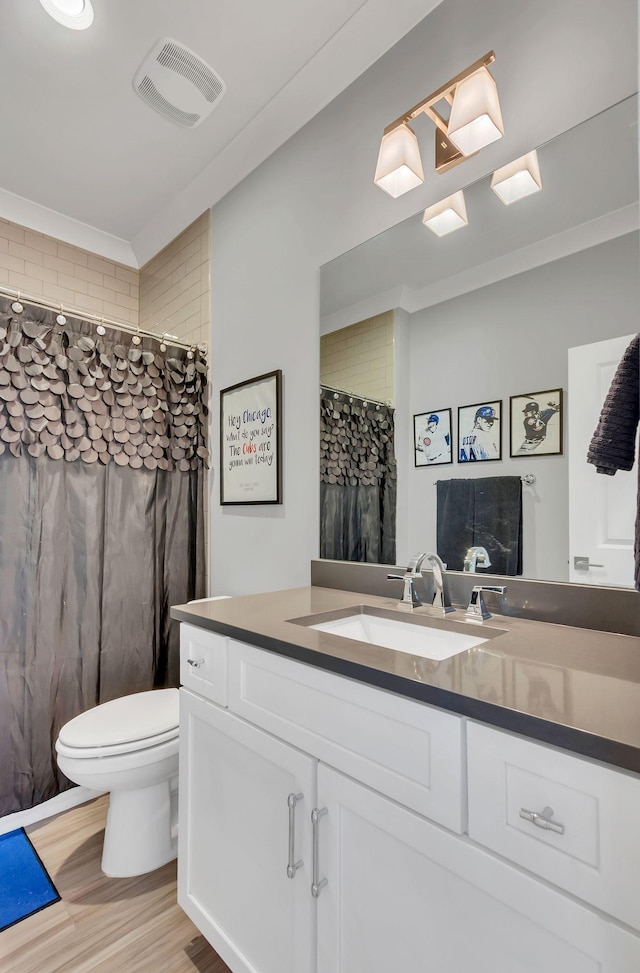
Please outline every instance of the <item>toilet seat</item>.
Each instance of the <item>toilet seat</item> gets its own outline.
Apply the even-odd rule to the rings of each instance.
[[[56,751],[61,755],[77,759],[114,756],[148,749],[178,738],[179,732],[179,693],[177,689],[167,689],[133,694],[101,704],[81,714],[70,721],[61,729],[56,745]]]

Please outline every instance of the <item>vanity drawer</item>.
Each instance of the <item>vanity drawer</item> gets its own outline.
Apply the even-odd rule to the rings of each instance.
[[[208,699],[222,706],[227,706],[227,682],[229,638],[185,623],[181,623],[180,632],[180,676],[181,684]]]
[[[517,736],[469,721],[467,727],[469,835],[472,839],[636,928],[640,930],[640,844],[637,837],[640,818],[640,778]]]
[[[229,661],[229,708],[235,713],[402,804],[460,834],[464,829],[462,773],[463,736],[461,718],[431,707],[231,639]]]

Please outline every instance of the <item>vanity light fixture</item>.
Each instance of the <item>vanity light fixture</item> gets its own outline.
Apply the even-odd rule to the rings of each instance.
[[[416,135],[405,121],[390,131],[385,130],[381,143],[375,176],[375,183],[395,199],[424,182],[424,174]]]
[[[503,136],[504,130],[496,84],[487,67],[495,60],[494,51],[490,52],[407,111],[384,129],[374,180],[375,184],[395,198],[423,183],[424,177],[417,139],[409,123],[420,114],[426,114],[436,125],[435,154],[435,168],[437,172],[445,172],[482,148]],[[452,107],[448,121],[435,106],[440,102],[446,102]]]
[[[423,216],[423,223],[439,237],[440,237],[469,224],[463,190],[461,190],[427,208]]]
[[[65,27],[75,30],[84,30],[92,25],[94,17],[94,12],[90,0],[40,0],[41,5],[50,16]]]
[[[539,164],[536,149],[532,151],[495,171],[491,181],[491,188],[506,206],[540,190],[542,186]]]

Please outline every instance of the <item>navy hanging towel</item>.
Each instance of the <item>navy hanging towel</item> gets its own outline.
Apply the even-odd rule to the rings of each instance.
[[[487,549],[491,563],[488,573],[513,576],[522,574],[522,479],[518,476],[502,476],[437,481],[437,551],[450,570],[463,570],[465,555],[470,547],[481,546]]]

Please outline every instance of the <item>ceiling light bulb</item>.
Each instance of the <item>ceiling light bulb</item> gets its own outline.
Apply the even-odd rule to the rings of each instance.
[[[504,135],[504,129],[496,84],[487,68],[483,67],[458,83],[455,89],[448,126],[448,137],[464,156],[471,155]]]
[[[90,0],[40,0],[41,5],[51,17],[64,26],[76,30],[84,30],[91,26],[94,18],[94,13]]]
[[[539,164],[536,150],[534,150],[494,172],[491,181],[491,188],[506,206],[540,190],[542,186]]]
[[[445,235],[468,224],[468,220],[463,191],[461,190],[443,200],[442,200],[426,209],[423,216],[423,223],[433,232],[440,237]]]
[[[417,139],[414,132],[407,124],[403,123],[391,131],[383,135],[380,148],[374,181],[377,186],[395,198],[423,183],[424,176]]]

